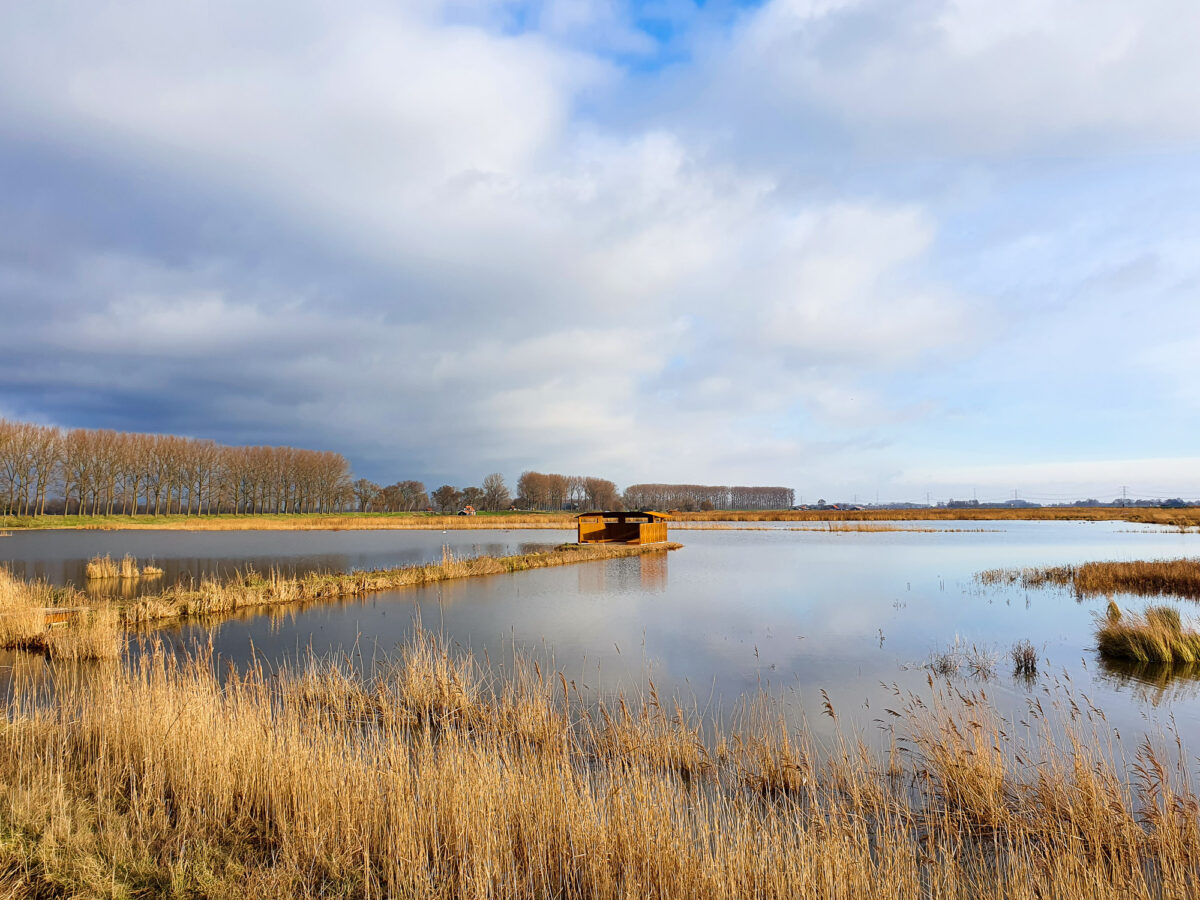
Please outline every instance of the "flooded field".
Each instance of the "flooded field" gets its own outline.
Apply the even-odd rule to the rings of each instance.
[[[1124,523],[1016,522],[959,523],[955,531],[792,531],[786,527],[674,531],[685,549],[660,555],[446,583],[337,603],[277,608],[210,625],[193,622],[160,631],[179,647],[209,641],[222,659],[244,666],[253,656],[272,667],[309,654],[349,654],[365,672],[411,632],[415,619],[480,657],[505,663],[517,647],[561,669],[585,692],[641,692],[651,680],[658,692],[722,717],[735,714],[740,699],[763,688],[815,731],[829,728],[820,691],[824,690],[842,722],[869,730],[900,692],[923,689],[933,668],[969,689],[982,689],[1015,718],[1035,699],[1060,701],[1059,683],[1104,710],[1114,728],[1137,732],[1175,727],[1200,741],[1200,682],[1186,674],[1116,668],[1101,662],[1093,649],[1093,618],[1105,600],[1078,601],[1069,591],[982,587],[973,577],[984,569],[1078,563],[1091,560],[1156,559],[1200,554],[1200,535]],[[99,552],[156,560],[170,580],[254,566],[295,572],[392,566],[438,559],[444,546],[461,555],[526,552],[570,538],[568,532],[514,531],[490,533],[374,532],[131,533],[41,532],[5,537],[0,556],[21,575],[80,584],[84,560]],[[1015,676],[1008,651],[1022,639],[1032,643],[1040,659],[1037,679]],[[1122,604],[1137,610],[1147,602],[1131,598]]]

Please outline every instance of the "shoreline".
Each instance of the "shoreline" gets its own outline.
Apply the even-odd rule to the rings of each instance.
[[[53,588],[43,582],[22,581],[0,566],[0,649],[19,649],[60,658],[87,659],[114,657],[120,653],[124,633],[133,627],[173,620],[227,616],[246,609],[293,603],[331,601],[447,581],[670,552],[684,545],[673,542],[639,545],[563,545],[553,550],[499,557],[487,556],[456,558],[446,549],[440,562],[362,571],[309,574],[289,579],[276,572],[260,573],[252,570],[221,581],[210,579],[191,589],[176,585],[161,592],[122,602],[97,602],[76,588]]]
[[[71,516],[49,515],[34,517],[0,516],[0,533],[46,530],[169,530],[173,531],[314,530],[570,530],[575,528],[575,513],[512,512],[474,516],[433,515],[422,513],[271,514],[222,514],[210,516],[154,515]],[[1120,521],[1183,528],[1200,527],[1200,508],[1166,509],[1155,507],[1123,508],[1057,508],[1009,509],[807,510],[674,512],[673,523],[817,522],[994,521]]]

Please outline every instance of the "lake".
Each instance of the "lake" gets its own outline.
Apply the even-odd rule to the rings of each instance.
[[[710,530],[672,529],[685,549],[661,554],[432,585],[337,603],[272,608],[215,624],[187,623],[158,631],[178,647],[208,641],[222,658],[243,666],[253,654],[267,665],[281,665],[309,654],[347,654],[365,670],[409,635],[416,618],[452,643],[506,666],[515,647],[559,668],[586,693],[641,692],[651,679],[659,693],[724,718],[735,713],[742,696],[762,690],[775,697],[792,718],[823,734],[831,725],[821,713],[824,689],[842,721],[867,732],[900,692],[924,689],[932,655],[972,645],[996,658],[994,675],[972,675],[965,664],[953,680],[988,693],[1002,711],[1017,717],[1032,698],[1059,699],[1055,684],[1064,680],[1106,712],[1110,723],[1125,733],[1171,728],[1200,739],[1200,681],[1104,666],[1093,649],[1093,617],[1105,600],[1078,601],[1068,591],[980,587],[973,576],[983,569],[1078,563],[1091,560],[1169,558],[1200,554],[1200,535],[1120,522],[882,522],[878,527],[917,529],[874,532],[795,530],[797,523]],[[273,566],[289,572],[395,566],[441,559],[443,545],[460,555],[519,553],[571,540],[569,532],[512,530],[491,532],[355,531],[319,532],[19,532],[0,540],[0,556],[22,576],[82,584],[82,565],[92,554],[131,554],[164,567],[167,580]],[[1015,641],[1031,640],[1042,658],[1040,676],[1032,682],[1013,675],[1007,653]],[[1148,601],[1129,600],[1128,607],[1140,610]]]

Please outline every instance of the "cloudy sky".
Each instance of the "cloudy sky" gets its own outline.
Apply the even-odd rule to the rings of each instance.
[[[362,476],[463,484],[528,468],[604,475],[615,480],[786,484],[802,495],[892,499],[1111,496],[1200,495],[1200,6],[1192,0],[771,0],[752,4],[682,0],[411,0],[389,3],[0,0],[0,416],[48,423],[187,434],[233,443],[281,443],[344,452]]]

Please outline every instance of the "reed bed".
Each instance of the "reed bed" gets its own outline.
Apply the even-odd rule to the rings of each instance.
[[[124,622],[131,624],[167,619],[231,614],[243,608],[307,601],[333,600],[457,579],[512,573],[534,569],[629,557],[678,549],[683,545],[674,542],[649,545],[562,545],[555,550],[500,557],[457,557],[444,547],[441,562],[382,570],[368,570],[345,573],[313,573],[293,578],[274,571],[265,574],[252,571],[241,573],[228,580],[205,579],[196,587],[176,585],[158,594],[136,598],[121,608]]]
[[[54,588],[43,582],[27,582],[17,578],[7,569],[0,567],[0,649],[18,649],[45,654],[54,659],[76,660],[116,658],[123,648],[124,638],[119,610],[110,604],[90,604],[86,597],[71,589]]]
[[[284,514],[227,514],[208,516],[163,515],[55,516],[0,517],[0,528],[30,529],[49,528],[95,529],[244,530],[376,530],[385,529],[465,530],[488,529],[573,529],[576,523],[573,512],[513,512],[474,516],[446,516],[417,513]],[[1038,521],[1123,521],[1183,529],[1200,528],[1200,509],[1124,508],[1063,508],[1016,509],[996,508],[974,509],[921,508],[908,510],[786,510],[673,512],[674,520],[690,522],[967,521],[1033,520]]]
[[[821,748],[786,724],[769,700],[755,699],[738,723],[725,729],[649,694],[639,701],[588,702],[567,678],[522,661],[503,675],[418,630],[394,663],[367,682],[334,660],[269,674],[257,668],[219,680],[211,658],[146,651],[136,662],[78,678],[59,677],[52,690],[31,682],[15,684],[0,731],[0,888],[10,896],[98,896],[542,898],[1064,898],[1187,897],[1200,874],[1197,799],[1168,753],[1146,742],[1127,763],[1083,715],[1057,744],[1045,739],[1051,725],[1033,708],[1034,738],[1007,725],[984,697],[937,686],[891,710],[899,751],[879,760],[852,734]]]
[[[85,567],[85,577],[90,581],[100,581],[116,579],[131,580],[156,577],[163,575],[163,569],[150,564],[139,567],[138,562],[133,556],[127,554],[119,561],[114,561],[108,554],[104,556],[97,556],[90,558]]]
[[[1016,569],[995,569],[978,573],[976,577],[981,583],[991,585],[1006,585],[1019,584],[1026,589],[1053,586],[1072,587],[1078,596],[1110,596],[1120,593],[1154,596],[1168,595],[1200,600],[1200,560],[1183,558],[1162,561],[1090,562],[1077,566]]]
[[[1105,615],[1100,623],[1096,633],[1098,650],[1104,657],[1138,663],[1159,663],[1192,667],[1200,662],[1200,632],[1190,625],[1186,627],[1178,609],[1168,606],[1151,606],[1140,615],[1123,612],[1115,602],[1110,601]]]
[[[978,528],[948,528],[893,525],[868,522],[825,522],[819,525],[783,527],[744,525],[725,522],[700,523],[687,522],[669,522],[670,530],[725,530],[748,531],[847,533],[866,532],[902,532],[925,533],[980,532],[986,530]]]

